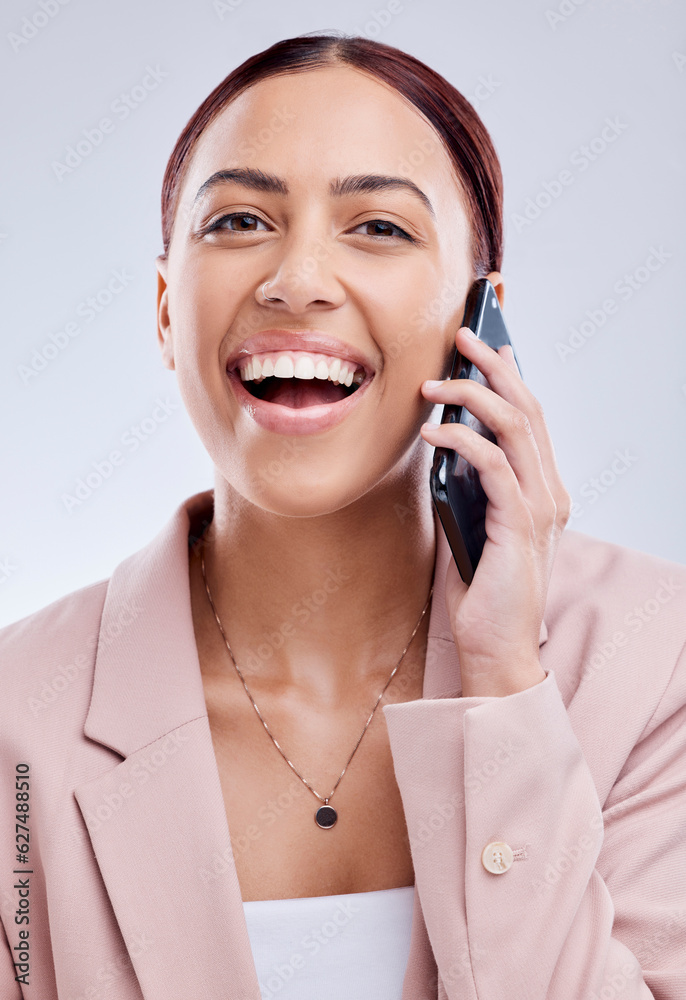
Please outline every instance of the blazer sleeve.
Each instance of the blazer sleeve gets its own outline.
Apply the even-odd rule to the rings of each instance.
[[[425,700],[389,705],[384,711],[407,822],[420,902],[445,996],[452,1000],[504,1000],[511,997],[529,1000],[686,1000],[686,655],[683,648],[664,693],[638,738],[602,809],[591,773],[572,726],[552,669],[539,684],[510,696]],[[494,842],[507,844],[514,851],[511,865],[492,873],[482,861],[483,848]],[[598,753],[613,736],[596,717]]]

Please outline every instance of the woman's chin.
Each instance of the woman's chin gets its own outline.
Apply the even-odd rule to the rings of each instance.
[[[310,475],[298,476],[285,470],[279,475],[256,475],[248,482],[240,486],[238,490],[246,500],[266,512],[282,516],[304,518],[325,516],[347,507],[367,491],[369,484],[360,484],[359,491],[351,490],[351,481],[340,475],[340,469],[338,474],[314,477]]]

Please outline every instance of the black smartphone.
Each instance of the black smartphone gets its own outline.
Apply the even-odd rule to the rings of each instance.
[[[486,541],[485,518],[488,499],[481,485],[476,469],[453,450],[441,447],[435,449],[430,479],[432,497],[462,579],[467,584],[471,583]],[[467,297],[462,325],[470,328],[477,337],[496,350],[506,344],[512,345],[503,317],[494,287],[485,277],[474,281]],[[458,422],[464,424],[495,443],[495,434],[462,405],[445,405],[440,423]],[[488,381],[475,365],[455,350],[450,379],[471,378],[490,388]],[[515,354],[515,359],[521,375],[521,368]]]

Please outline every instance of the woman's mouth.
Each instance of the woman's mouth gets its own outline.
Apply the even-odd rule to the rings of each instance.
[[[272,351],[238,359],[227,371],[238,400],[257,422],[268,429],[287,434],[314,433],[341,421],[356,401],[355,397],[366,389],[374,376],[361,365],[329,355],[303,351]]]
[[[283,351],[253,355],[239,363],[237,370],[244,386],[251,395],[265,401],[296,408],[335,403],[353,394],[365,379],[365,371],[362,366],[330,356],[318,353],[295,351]]]

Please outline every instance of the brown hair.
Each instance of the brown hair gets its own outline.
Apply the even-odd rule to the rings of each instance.
[[[428,119],[442,139],[453,164],[467,202],[472,236],[475,276],[480,277],[501,267],[503,244],[502,208],[503,204],[502,175],[497,154],[485,126],[467,99],[439,74],[414,57],[392,46],[362,37],[331,33],[302,35],[280,41],[248,59],[235,69],[213,90],[188,121],[171,154],[164,174],[161,203],[164,258],[168,255],[178,198],[185,170],[201,134],[230,101],[254,84],[269,77],[336,64],[348,64],[379,78],[406,98]]]

